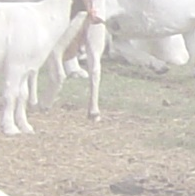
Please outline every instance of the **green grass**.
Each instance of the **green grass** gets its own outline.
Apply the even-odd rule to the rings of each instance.
[[[171,118],[171,119],[178,118],[191,118],[195,112],[195,78],[192,77],[192,72],[193,68],[182,66],[173,66],[170,71],[165,75],[160,76],[146,70],[130,66],[125,66],[118,64],[110,64],[103,62],[102,80],[100,88],[100,107],[106,110],[122,110],[130,114],[137,115],[145,115],[150,117]],[[84,107],[88,104],[89,84],[88,80],[82,79],[65,79],[63,90],[60,94],[62,102],[68,102],[76,104],[80,107]],[[39,81],[43,86],[45,83],[45,78],[43,71]],[[40,86],[40,91],[43,89]],[[167,102],[164,105],[163,102]]]

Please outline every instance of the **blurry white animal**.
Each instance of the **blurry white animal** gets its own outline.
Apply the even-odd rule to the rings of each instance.
[[[181,35],[175,35],[173,36],[169,36],[164,38],[148,39],[134,39],[128,40],[129,46],[148,53],[153,56],[171,65],[181,65],[186,64],[189,58],[188,52],[187,52],[183,38]],[[108,54],[110,58],[115,59],[120,58],[120,56],[123,57],[123,53],[118,53],[112,46],[112,41],[108,44],[110,44],[108,48],[109,48]],[[132,64],[131,59],[128,59],[130,64],[131,62]],[[122,45],[122,43],[120,47],[124,47]],[[124,57],[125,59],[125,54]]]
[[[2,119],[2,129],[5,134],[16,134],[21,132],[34,133],[33,128],[28,122],[26,114],[26,102],[28,98],[28,81],[32,78],[36,78],[39,69],[44,63],[44,62],[55,46],[58,40],[63,34],[68,24],[71,5],[71,0],[46,0],[35,3],[28,2],[26,3],[0,3],[0,22],[1,26],[0,41],[1,48],[0,53],[0,65],[3,69],[4,77],[4,86],[3,95],[4,105]],[[56,45],[56,51],[59,49]],[[32,100],[35,102],[38,100]]]
[[[184,40],[187,51],[189,55],[189,59],[188,64],[193,65],[195,64],[195,43],[194,45],[195,38],[194,34],[195,26],[195,1],[191,0],[178,0],[180,1],[172,0],[168,0],[160,1],[156,0],[148,2],[147,0],[118,0],[118,4],[115,10],[112,15],[107,22],[107,27],[110,33],[114,36],[116,41],[114,43],[117,52],[123,54],[127,60],[132,62],[134,64],[138,64],[145,65],[154,70],[161,73],[166,71],[166,63],[163,61],[138,48],[134,47],[130,47],[126,40],[133,39],[152,39],[165,38],[168,36],[174,35],[181,34]]]

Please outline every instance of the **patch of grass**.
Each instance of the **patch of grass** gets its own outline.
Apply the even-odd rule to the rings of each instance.
[[[147,70],[143,70],[139,68],[117,64],[111,64],[105,63],[103,68],[100,92],[100,108],[109,111],[124,111],[128,117],[134,116],[141,119],[144,118],[150,119],[150,123],[143,124],[143,131],[148,130],[150,133],[148,138],[146,138],[145,144],[159,147],[163,146],[168,148],[181,146],[188,149],[195,149],[195,139],[190,135],[181,138],[177,136],[188,133],[188,132],[193,133],[194,127],[194,123],[193,123],[195,111],[195,80],[192,76],[191,67],[177,66],[172,66],[170,72],[165,75],[159,76]],[[68,79],[65,83],[64,88],[61,94],[61,101],[75,105],[78,107],[87,107],[89,92],[88,80],[80,79]]]
[[[167,74],[160,76],[146,70],[130,66],[126,66],[118,64],[103,64],[102,79],[100,90],[100,104],[102,108],[112,110],[124,110],[128,113],[138,115],[147,115],[152,117],[158,115],[161,117],[174,118],[178,118],[184,116],[190,116],[194,114],[195,110],[195,103],[194,99],[195,95],[195,81],[190,72],[191,68],[182,66],[172,67],[170,71]],[[86,105],[88,101],[89,89],[88,80],[82,79],[67,79],[64,84],[64,87],[61,93],[61,101],[79,104],[81,107]],[[44,77],[41,76],[41,82],[44,86]]]
[[[84,79],[77,78],[77,79],[70,78],[65,81],[63,89],[60,95],[63,99],[64,104],[65,102],[70,103],[74,105],[77,105],[77,107],[86,107],[86,105],[88,102],[89,89],[88,80]]]

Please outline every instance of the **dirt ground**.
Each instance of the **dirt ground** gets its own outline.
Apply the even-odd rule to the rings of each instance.
[[[195,160],[194,151],[189,150],[178,144],[170,148],[166,146],[156,146],[154,141],[157,134],[163,140],[165,134],[172,134],[163,122],[148,116],[143,115],[137,116],[119,109],[112,109],[110,110],[102,108],[103,121],[97,124],[91,122],[86,119],[86,109],[66,104],[62,107],[56,107],[46,114],[37,112],[29,113],[29,120],[35,127],[36,131],[36,135],[20,135],[12,137],[7,137],[1,133],[0,138],[1,147],[0,150],[0,188],[12,196],[64,196],[68,195],[99,196],[108,196],[117,194],[121,195],[158,196],[195,196]],[[162,123],[163,131],[157,131],[155,137],[153,131],[150,131],[155,123]],[[182,134],[177,137],[183,137]],[[189,137],[193,137],[192,133]]]
[[[147,119],[135,119],[129,122],[129,118],[122,113],[116,111],[112,113],[103,113],[108,117],[105,121],[98,124],[89,123],[83,116],[84,111],[79,110],[67,112],[57,109],[49,113],[47,116],[35,113],[30,115],[30,121],[36,125],[37,131],[35,135],[22,135],[15,137],[6,137],[2,134],[0,137],[1,147],[0,152],[1,156],[0,167],[0,187],[12,196],[42,196],[51,195],[55,196],[68,195],[95,195],[99,196],[106,195],[112,195],[111,185],[129,176],[137,182],[143,181],[144,192],[137,195],[156,195],[156,190],[159,195],[180,195],[189,195],[193,196],[195,193],[195,158],[193,154],[179,148],[170,150],[160,149],[144,148],[141,141],[146,139],[148,133],[144,133],[141,127]],[[127,191],[127,195],[134,195],[134,192],[130,194]]]

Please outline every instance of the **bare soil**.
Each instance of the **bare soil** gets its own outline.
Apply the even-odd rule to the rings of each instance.
[[[116,111],[109,112],[103,111],[104,120],[98,124],[87,121],[85,114],[85,110],[73,108],[68,111],[63,108],[55,108],[47,114],[33,113],[29,114],[31,123],[36,126],[36,135],[22,135],[11,137],[7,137],[1,133],[0,138],[1,147],[0,150],[1,159],[0,164],[0,187],[9,194],[15,196],[42,196],[50,195],[54,196],[69,195],[97,195],[97,196],[118,194],[135,195],[139,195],[143,196],[148,195],[186,195],[190,196],[195,194],[195,158],[193,153],[179,147],[170,149],[164,148],[155,148],[144,145],[144,141],[150,138],[150,133],[144,131],[143,126],[148,126],[152,124],[152,119],[138,118],[134,116],[129,116],[122,112]],[[135,184],[139,184],[138,188],[142,187],[141,192],[135,190]],[[119,190],[113,189],[113,186],[117,186],[119,181]]]

